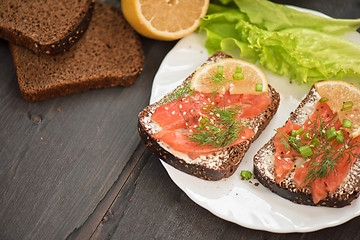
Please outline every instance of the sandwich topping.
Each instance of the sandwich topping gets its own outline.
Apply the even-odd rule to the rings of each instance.
[[[254,66],[240,60],[232,59],[224,59],[216,62],[205,65],[198,70],[194,75],[191,82],[176,91],[165,100],[164,104],[156,108],[151,117],[162,129],[153,135],[153,137],[167,144],[174,150],[186,154],[189,158],[194,159],[200,156],[216,152],[224,148],[229,147],[252,138],[254,131],[247,127],[249,121],[263,111],[270,104],[271,100],[267,91],[267,81],[263,74],[259,79],[258,75],[251,71]]]
[[[354,128],[357,124],[346,118],[340,118],[339,115],[346,116],[351,112],[360,100],[360,98],[343,101],[341,108],[337,111],[332,109],[334,98],[343,98],[335,94],[329,95],[325,97],[320,94],[319,101],[315,104],[315,109],[306,120],[303,125],[294,123],[289,120],[284,126],[276,130],[276,134],[274,138],[275,152],[275,180],[279,185],[290,173],[294,173],[293,178],[297,188],[309,188],[313,199],[313,203],[317,203],[321,200],[327,197],[328,193],[334,193],[340,185],[344,182],[349,171],[352,165],[360,156],[360,137],[353,134],[359,130]],[[339,82],[327,81],[315,86],[317,92],[322,93],[322,88],[329,84],[333,84],[332,88],[338,88],[337,84],[343,85],[343,82]]]

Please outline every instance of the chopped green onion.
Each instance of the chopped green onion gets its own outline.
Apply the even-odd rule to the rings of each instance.
[[[291,132],[291,136],[294,137],[295,137],[302,134],[304,131],[304,129],[302,128],[297,129],[299,130],[294,130],[294,128]]]
[[[313,138],[311,142],[310,141],[310,146],[313,147],[317,146],[321,143],[320,142],[318,138]]]
[[[296,131],[297,135],[301,135],[304,131],[304,127],[303,129],[302,127],[300,128]]]
[[[248,180],[252,177],[252,173],[250,171],[246,170],[242,170],[240,174],[242,178],[246,179],[247,180]]]
[[[263,84],[261,83],[256,83],[255,89],[258,93],[259,92],[263,91]]]
[[[223,73],[224,66],[217,66],[217,74],[221,75],[222,77]]]
[[[238,72],[233,75],[233,80],[240,80],[244,79],[244,75],[240,72]]]
[[[310,140],[311,135],[311,131],[309,130],[307,130],[304,135],[303,138],[305,141],[306,141]]]
[[[205,125],[206,124],[210,121],[209,118],[205,117],[203,117],[200,121],[200,125]]]
[[[326,97],[321,97],[323,98],[320,98],[319,102],[326,102],[330,100]]]
[[[342,109],[343,111],[350,110],[353,106],[353,102],[351,101],[347,101],[343,103]]]
[[[335,127],[332,127],[328,129],[325,134],[326,134],[326,139],[327,141],[331,141],[335,139],[336,137],[336,132]]]
[[[242,72],[242,68],[240,67],[236,67],[235,73],[236,72],[237,73],[241,73]]]
[[[347,119],[343,119],[342,123],[342,127],[345,128],[351,128],[352,126],[352,122],[351,121]]]
[[[309,157],[313,155],[313,152],[310,146],[306,145],[305,146],[301,146],[299,149],[299,151],[303,158],[305,158]]]
[[[339,130],[335,133],[337,134],[336,139],[337,142],[342,143],[344,142],[345,138],[342,130]]]

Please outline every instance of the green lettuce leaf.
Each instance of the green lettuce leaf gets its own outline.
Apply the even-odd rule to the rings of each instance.
[[[319,80],[330,79],[341,79],[346,76],[349,77],[360,76],[360,45],[356,43],[331,35],[308,29],[288,29],[276,32],[272,32],[260,29],[255,26],[243,21],[236,26],[242,30],[241,36],[243,42],[247,42],[248,46],[242,53],[242,57],[253,59],[253,55],[257,55],[260,63],[268,69],[281,75],[288,75],[291,79],[301,83],[313,83]],[[253,51],[248,57],[249,48]]]
[[[236,9],[230,8],[225,7],[213,4],[210,4],[208,11],[213,14],[209,14],[200,20],[200,26],[198,31],[203,31],[204,29],[207,33],[207,40],[205,44],[206,47],[210,53],[214,53],[216,51],[221,50],[225,51],[221,47],[221,43],[223,39],[230,38],[235,39],[239,37],[239,34],[236,28],[238,22],[248,18],[247,16]]]
[[[269,30],[270,26],[276,26],[270,21],[264,24],[255,24],[252,22],[254,17],[241,11],[235,6],[230,4],[224,5],[211,4],[209,10],[209,14],[201,20],[199,31],[206,31],[207,37],[205,45],[210,53],[217,51],[224,51],[229,53],[236,57],[242,57],[253,62],[259,61],[264,66],[272,71],[281,75],[287,75],[294,81],[301,83],[313,83],[319,80],[328,79],[341,79],[344,77],[360,77],[360,45],[336,36],[334,32],[329,33],[327,26],[321,21],[321,28],[310,27],[305,24],[300,27],[299,23],[293,24],[289,27],[282,27],[277,30]],[[260,10],[257,13],[259,19],[266,19]],[[235,0],[236,3],[241,2],[247,2],[247,0]],[[254,0],[254,2],[266,2],[262,0]],[[336,35],[340,28],[337,28]],[[347,29],[352,29],[349,25]],[[312,23],[313,26],[317,25]]]
[[[327,18],[309,13],[305,12],[301,12],[285,6],[283,5],[264,0],[234,0],[234,1],[242,13],[246,13],[252,23],[263,29],[271,31],[276,31],[291,28],[307,28],[330,34],[340,35],[350,31],[356,31],[360,26],[360,19],[341,19]]]

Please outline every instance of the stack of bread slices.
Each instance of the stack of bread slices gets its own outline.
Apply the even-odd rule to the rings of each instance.
[[[16,70],[20,92],[26,101],[34,102],[65,95],[82,92],[90,89],[117,86],[122,86],[126,87],[132,85],[142,71],[144,62],[144,55],[139,36],[130,26],[116,7],[92,0],[40,0],[32,1],[10,0],[2,0],[0,4],[0,37],[8,41]]]

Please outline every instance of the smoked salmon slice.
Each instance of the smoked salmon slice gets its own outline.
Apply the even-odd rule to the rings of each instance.
[[[209,145],[204,145],[191,141],[189,138],[193,130],[197,129],[204,119],[211,121],[212,118],[216,119],[216,116],[209,116],[208,109],[215,106],[225,110],[234,108],[238,111],[234,119],[239,120],[242,118],[250,119],[256,116],[264,110],[270,104],[271,100],[268,93],[259,95],[251,94],[230,94],[228,91],[223,94],[207,94],[196,92],[186,97],[175,100],[157,107],[151,117],[162,129],[162,130],[153,135],[153,137],[167,144],[173,149],[188,155],[193,158],[215,152],[220,148]],[[233,141],[229,147],[251,138],[255,134],[251,129],[244,127],[238,138]]]
[[[293,179],[297,188],[309,187],[313,200],[314,204],[327,197],[328,193],[332,193],[336,191],[339,186],[343,183],[346,176],[349,171],[352,164],[360,152],[360,147],[358,143],[359,138],[354,139],[350,139],[349,135],[345,130],[341,128],[341,123],[326,102],[318,102],[313,112],[302,126],[295,124],[290,121],[287,122],[284,127],[278,129],[274,138],[275,152],[275,166],[276,182],[280,183],[290,172],[294,171],[294,175]],[[295,166],[295,159],[302,156],[297,148],[301,145],[309,145],[314,144],[313,147],[314,156],[306,158],[301,166]],[[341,131],[344,138],[344,143],[340,143],[336,141],[326,139],[325,131],[333,126],[336,131]],[[289,139],[293,130],[298,130],[303,127],[303,131],[296,137],[298,141],[299,146],[289,149],[290,145],[287,136]],[[305,138],[305,134],[310,133],[317,138],[322,137],[316,145],[310,139]],[[320,171],[321,166],[324,166],[321,171],[327,170],[327,172],[320,177],[316,177],[316,171]],[[345,153],[341,150],[346,149],[347,145],[352,146],[350,152]],[[335,161],[331,163],[324,163],[324,161]]]

